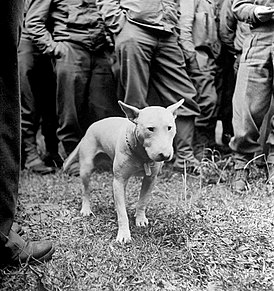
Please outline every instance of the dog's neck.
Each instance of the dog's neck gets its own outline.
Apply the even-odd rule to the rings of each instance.
[[[126,143],[133,156],[137,157],[140,162],[143,162],[143,165],[146,176],[151,176],[152,172],[152,168],[155,167],[155,161],[151,160],[148,156],[143,146],[142,142],[138,139],[137,126],[133,128],[131,127],[127,129],[126,134]]]
[[[151,162],[151,160],[148,156],[145,150],[141,141],[139,140],[137,132],[137,127],[135,124],[134,128],[130,127],[127,129],[126,134],[126,143],[129,149],[134,156],[137,156],[140,161],[149,162]]]

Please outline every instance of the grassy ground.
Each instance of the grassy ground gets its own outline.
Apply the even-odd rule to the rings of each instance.
[[[0,290],[9,290],[150,290],[221,291],[274,290],[274,206],[273,193],[265,181],[265,176],[257,171],[251,174],[250,190],[244,194],[233,193],[230,186],[231,171],[221,171],[220,166],[215,172],[217,184],[209,185],[198,178],[187,177],[186,182],[179,173],[172,173],[167,169],[163,171],[153,192],[153,198],[147,211],[150,224],[148,228],[138,229],[134,224],[134,209],[140,187],[140,178],[132,178],[128,187],[127,206],[133,240],[130,244],[122,245],[115,242],[117,231],[117,222],[112,193],[112,172],[96,172],[92,177],[91,184],[93,188],[93,216],[86,218],[80,217],[81,193],[81,179],[59,173],[42,177],[22,171],[17,219],[27,233],[23,236],[32,240],[48,238],[54,242],[56,251],[51,262],[38,266],[24,265],[18,268],[5,268],[0,271]],[[220,179],[223,173],[225,179]]]

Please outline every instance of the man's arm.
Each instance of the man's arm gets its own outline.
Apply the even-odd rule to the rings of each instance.
[[[47,20],[49,16],[50,6],[53,0],[36,0],[32,2],[32,3],[26,15],[25,22],[26,28],[28,32],[34,43],[41,52],[45,54],[51,54],[54,50],[57,44],[53,39],[51,33],[47,30],[46,25]]]
[[[234,42],[235,36],[236,38],[237,23],[238,21],[232,11],[232,6],[233,0],[225,0],[223,3],[220,13],[220,24],[219,33],[221,41],[233,52],[235,51]]]
[[[120,4],[120,1],[114,0],[96,0],[96,3],[103,16],[103,20],[105,21],[106,25],[111,32],[115,35],[117,35],[122,29],[126,20],[126,16]]]
[[[273,20],[274,9],[270,7],[262,5],[255,5],[255,0],[234,0],[232,7],[232,10],[240,21],[244,21],[249,23],[253,25],[271,20],[272,18]]]
[[[185,55],[187,59],[191,59],[195,54],[195,48],[193,40],[192,32],[195,13],[196,4],[196,0],[181,0],[180,3],[180,17],[179,21],[180,35],[181,41]]]

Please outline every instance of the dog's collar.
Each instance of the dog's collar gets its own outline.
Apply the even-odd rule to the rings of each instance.
[[[137,147],[138,149],[138,145],[141,145],[140,141],[138,140],[137,133],[137,127],[135,127],[133,131],[134,143],[133,145],[131,144],[128,136],[128,129],[126,132],[126,138],[125,136],[126,143],[129,149],[133,155],[137,156],[140,160],[144,160],[144,169],[146,176],[151,176],[152,173],[151,168],[155,166],[155,161],[152,161],[148,156],[144,149],[143,149],[145,153],[146,157],[138,152]]]
[[[151,160],[152,161],[146,162],[144,164],[144,168],[146,176],[151,176],[152,174],[152,168],[156,167],[156,162]]]
[[[136,149],[137,143],[138,142],[136,134],[136,127],[133,132],[134,139],[134,143],[133,147],[130,143],[128,136],[128,131],[126,131],[126,136],[125,140],[126,138],[126,143],[128,147],[132,153],[135,153],[134,149]]]
[[[139,140],[137,134],[137,127],[136,124],[133,130],[128,129],[126,132],[126,142],[129,148],[132,153],[136,154],[136,151],[138,147],[138,145],[141,145],[142,147],[142,143]],[[133,140],[133,144],[132,146],[131,141],[128,136],[129,131],[130,131],[132,137],[133,135],[134,142]]]

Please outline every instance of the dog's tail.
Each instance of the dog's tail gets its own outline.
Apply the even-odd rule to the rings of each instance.
[[[80,146],[81,141],[64,162],[63,165],[63,172],[69,171],[68,170],[71,164],[77,160],[78,158],[78,154]]]

